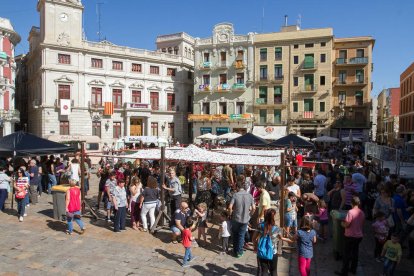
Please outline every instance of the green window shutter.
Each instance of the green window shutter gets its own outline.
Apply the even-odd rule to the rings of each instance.
[[[320,102],[320,112],[325,112],[325,102]]]
[[[314,56],[313,54],[311,55],[305,55],[304,64],[304,68],[314,68]]]
[[[262,98],[267,98],[267,87],[265,86],[260,86],[259,89],[259,97]]]
[[[314,111],[313,104],[313,99],[304,99],[304,111]]]
[[[277,109],[275,110],[274,111],[274,123],[276,124],[280,124],[281,122],[281,110]]]
[[[298,104],[299,103],[295,102],[293,104],[293,112],[298,112]]]
[[[282,95],[282,86],[275,86],[274,89],[274,94],[277,95]]]
[[[260,51],[260,53],[267,53],[267,48],[261,48]]]
[[[267,114],[267,110],[265,109],[261,109],[259,112],[259,116],[260,118],[259,123],[264,124],[266,123]]]
[[[314,75],[312,74],[306,74],[308,75],[304,75],[305,83],[305,85],[313,85],[314,83]]]

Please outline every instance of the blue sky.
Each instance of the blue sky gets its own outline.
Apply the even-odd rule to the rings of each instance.
[[[414,61],[414,24],[412,15],[414,8],[414,0],[396,0],[392,1],[376,0],[351,0],[345,1],[327,0],[230,0],[113,0],[83,0],[84,9],[85,30],[88,40],[97,40],[98,23],[96,9],[96,3],[103,3],[101,10],[102,18],[101,24],[103,36],[115,44],[139,48],[150,49],[155,49],[155,39],[157,35],[184,31],[195,37],[210,37],[214,25],[220,22],[230,22],[234,24],[236,33],[243,34],[250,32],[267,32],[278,31],[283,22],[285,14],[289,16],[289,24],[295,24],[300,14],[303,29],[310,28],[333,27],[335,37],[359,36],[370,35],[376,39],[374,50],[374,70],[373,74],[374,88],[373,93],[377,94],[382,88],[399,87],[399,74]],[[22,39],[16,50],[17,54],[28,52],[27,36],[31,26],[39,26],[39,16],[36,10],[37,0],[1,0],[0,17],[9,18],[17,32],[21,35]]]

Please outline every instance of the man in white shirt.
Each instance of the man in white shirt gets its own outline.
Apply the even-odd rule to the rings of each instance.
[[[318,170],[317,174],[314,179],[314,184],[315,188],[314,192],[316,196],[317,195],[319,199],[323,199],[324,194],[325,195],[327,180],[327,178],[323,175],[321,170]]]

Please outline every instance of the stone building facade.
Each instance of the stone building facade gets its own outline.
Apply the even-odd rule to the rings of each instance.
[[[19,35],[14,30],[10,21],[5,18],[0,18],[0,137],[13,133],[15,129],[15,124],[19,122],[20,118],[20,113],[15,107],[15,88],[16,66],[14,58],[15,48],[21,39]]]
[[[193,111],[188,120],[192,122],[193,133],[194,137],[207,133],[212,133],[218,135],[224,134],[230,132],[237,132],[243,134],[252,130],[253,123],[252,118],[253,106],[252,102],[253,96],[254,66],[254,52],[253,48],[254,38],[253,32],[246,35],[236,35],[232,24],[228,23],[221,23],[214,26],[213,30],[212,37],[201,39],[196,37],[194,47],[194,88]]]
[[[115,45],[108,41],[92,42],[83,39],[82,24],[83,5],[78,0],[40,0],[36,8],[40,14],[40,28],[33,27],[29,36],[30,50],[27,56],[26,67],[28,71],[29,108],[28,130],[39,136],[46,137],[57,134],[66,135],[93,135],[101,137],[102,142],[110,143],[124,136],[157,136],[165,138],[175,138],[186,144],[189,140],[188,125],[186,116],[193,92],[192,70],[194,61],[192,55],[182,56],[184,45],[192,45],[193,39],[185,33],[157,37],[158,51],[151,51]],[[167,43],[167,50],[162,50]]]

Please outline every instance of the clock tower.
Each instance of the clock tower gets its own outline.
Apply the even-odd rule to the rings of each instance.
[[[82,24],[83,6],[80,0],[39,0],[38,2],[37,9],[40,14],[40,39],[42,43],[51,44],[57,44],[63,46],[73,47],[80,46],[82,42]]]

